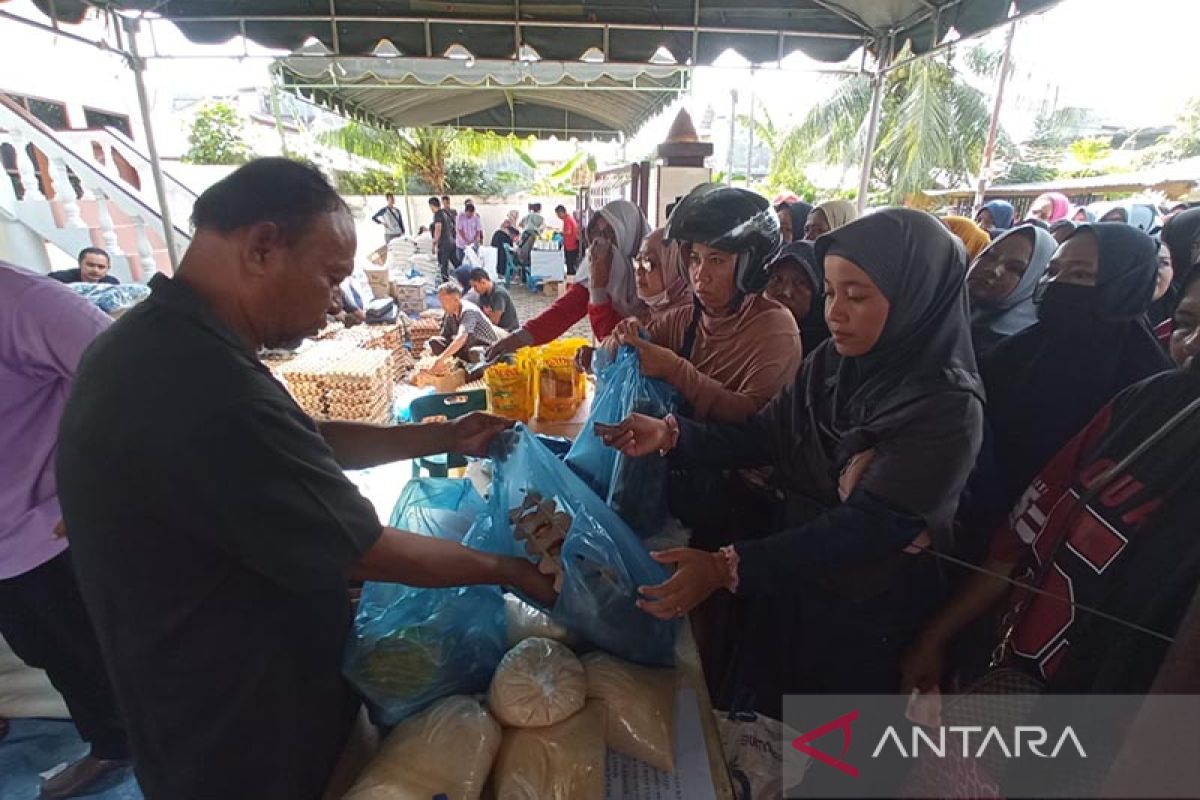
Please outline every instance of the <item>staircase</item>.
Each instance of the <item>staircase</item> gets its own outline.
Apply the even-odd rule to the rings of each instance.
[[[80,131],[55,131],[0,95],[0,152],[7,175],[0,177],[0,225],[15,226],[17,236],[30,234],[74,257],[81,249],[91,246],[103,248],[111,255],[112,274],[123,282],[147,282],[157,271],[171,275],[171,266],[148,158],[126,137],[111,129]],[[187,220],[196,195],[174,179],[167,179],[167,200],[174,220]],[[190,240],[190,234],[174,224],[174,238],[180,254]]]

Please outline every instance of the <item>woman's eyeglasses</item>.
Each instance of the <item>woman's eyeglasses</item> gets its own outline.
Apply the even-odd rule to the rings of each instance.
[[[652,272],[654,269],[654,265],[648,258],[638,255],[634,260],[634,264],[635,272]]]

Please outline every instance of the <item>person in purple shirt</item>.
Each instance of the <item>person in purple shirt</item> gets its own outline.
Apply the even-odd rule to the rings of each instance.
[[[66,798],[82,792],[103,776],[128,763],[129,750],[95,634],[76,581],[61,520],[54,466],[58,427],[68,391],[84,350],[111,320],[91,303],[57,281],[0,261],[0,363],[0,512],[0,632],[18,657],[32,667],[43,668],[64,699],[82,739],[91,745],[90,753],[44,783],[41,798]],[[8,725],[0,720],[0,737]]]
[[[477,213],[474,204],[468,201],[465,205],[463,213],[457,217],[456,238],[457,247],[460,251],[464,251],[468,248],[482,244],[483,236],[481,219]]]

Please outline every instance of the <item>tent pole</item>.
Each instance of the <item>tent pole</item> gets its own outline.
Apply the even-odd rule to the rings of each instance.
[[[1016,26],[1015,21],[1010,24],[1006,34],[1005,47],[1002,58],[993,107],[972,209],[972,213],[983,205],[985,192],[990,179],[990,174],[999,127],[999,121],[1005,88],[1010,67],[1011,52]]]
[[[753,77],[754,71],[752,67],[751,75],[749,83],[751,87],[750,92],[750,106],[748,132],[749,136],[748,145],[746,173],[746,185],[749,187],[752,183],[753,158],[755,141],[755,94],[753,88]]]
[[[163,231],[163,235],[173,272],[178,268],[179,257],[175,240],[175,231],[170,212],[162,170],[152,124],[148,96],[144,80],[145,60],[139,54],[137,35],[140,19],[136,17],[122,17],[122,21],[128,35],[129,51],[128,61],[133,71],[140,112],[142,117],[147,149],[158,202]]]
[[[885,70],[892,57],[892,51],[894,44],[894,33],[888,35],[886,44],[873,76],[872,98],[867,135],[862,163],[860,169],[860,177],[857,201],[857,207],[860,214],[865,209],[867,202],[874,151],[877,142],[880,122],[882,99],[886,78]]]
[[[728,156],[728,171],[726,179],[727,185],[732,186],[735,163],[736,113],[738,94],[737,89],[732,89],[731,94],[730,137]]]

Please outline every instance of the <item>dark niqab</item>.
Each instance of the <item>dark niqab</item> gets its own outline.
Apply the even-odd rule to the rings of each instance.
[[[774,261],[779,262],[787,261],[796,264],[812,288],[812,299],[809,311],[799,322],[800,332],[805,354],[812,352],[816,346],[830,337],[830,332],[824,317],[824,275],[823,262],[816,258],[813,243],[805,241],[795,241],[784,246]]]
[[[1123,388],[1172,367],[1143,318],[1151,302],[1157,271],[1157,246],[1147,234],[1120,222],[1081,225],[1071,236],[1089,233],[1097,238],[1099,261],[1093,316],[1080,315],[1050,322],[1039,305],[1039,322],[996,346],[980,364],[988,398],[986,411],[1004,491],[1000,502],[1011,504],[1047,462]]]

